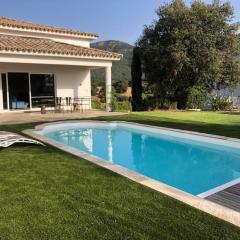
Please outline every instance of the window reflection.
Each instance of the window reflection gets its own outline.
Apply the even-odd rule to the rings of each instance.
[[[32,74],[30,75],[31,85],[31,93],[32,107],[40,107],[41,105],[45,105],[49,107],[51,107],[55,105],[55,101],[54,84],[54,75],[52,74]]]

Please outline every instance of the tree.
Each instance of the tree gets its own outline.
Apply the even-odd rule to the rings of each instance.
[[[97,94],[97,84],[94,82],[92,82],[91,87],[91,94],[92,96],[96,96]]]
[[[123,81],[118,81],[113,84],[113,86],[116,91],[116,93],[123,93],[127,91],[128,85],[128,80],[121,80]]]
[[[142,72],[141,55],[140,51],[141,51],[139,47],[135,47],[133,50],[133,57],[131,66],[132,84],[132,109],[133,111],[137,111],[142,109]]]
[[[177,102],[179,108],[185,108],[192,88],[196,87],[200,88],[204,91],[210,92],[215,89],[223,87],[233,87],[240,81],[239,52],[239,34],[238,36],[239,23],[232,23],[233,13],[233,9],[229,3],[220,4],[220,2],[215,0],[210,4],[206,4],[200,1],[194,1],[190,7],[186,6],[182,0],[174,0],[169,4],[163,5],[157,10],[158,20],[150,26],[145,27],[143,35],[139,40],[137,45],[141,50],[143,71],[147,83],[147,87],[160,105],[159,108],[166,102]]]
[[[100,85],[100,89],[98,93],[98,96],[101,102],[104,103],[106,102],[106,88],[105,84],[101,86]]]

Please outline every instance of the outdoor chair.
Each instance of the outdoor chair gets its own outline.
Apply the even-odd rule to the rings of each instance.
[[[91,106],[90,105],[90,98],[88,97],[83,97],[79,98],[74,98],[74,104],[73,102],[74,107],[74,111],[77,111],[78,110],[82,112],[85,110],[87,110],[87,107]]]
[[[64,111],[63,104],[63,98],[61,97],[56,97],[55,101],[56,99],[55,104],[55,110],[58,112],[63,112]]]
[[[73,109],[73,105],[72,98],[71,97],[67,97],[65,98],[66,106],[66,110],[69,111],[69,109],[72,113]]]

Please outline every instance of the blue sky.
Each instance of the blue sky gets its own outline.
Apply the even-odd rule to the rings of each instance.
[[[0,0],[0,15],[38,23],[49,24],[64,27],[76,29],[83,31],[96,32],[100,34],[99,40],[121,40],[133,44],[140,35],[145,24],[151,24],[156,16],[155,11],[157,7],[169,0],[67,0]],[[240,21],[240,0],[230,0],[235,9],[235,19]],[[205,0],[205,2],[209,2],[212,0]],[[189,3],[189,0],[185,1]]]

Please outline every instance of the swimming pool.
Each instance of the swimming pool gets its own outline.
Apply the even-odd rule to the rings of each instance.
[[[230,182],[240,181],[240,141],[229,140],[225,140],[221,138],[213,138],[209,136],[177,131],[126,123],[120,123],[89,122],[68,123],[61,123],[45,127],[45,128],[37,133],[57,142],[80,150],[84,152],[98,157],[104,160],[121,166],[176,188],[194,195],[200,195],[219,187]]]

